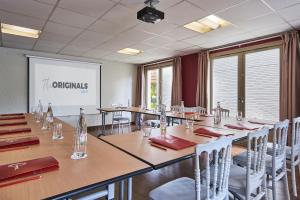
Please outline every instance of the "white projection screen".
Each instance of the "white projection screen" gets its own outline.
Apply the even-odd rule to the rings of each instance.
[[[101,104],[101,65],[99,64],[74,61],[53,59],[28,56],[29,60],[29,110],[33,107],[38,105],[38,101],[41,100],[45,109],[50,101],[52,103],[53,111],[55,116],[78,115],[80,106],[84,108],[86,114],[94,114],[98,113],[97,108],[99,108]]]

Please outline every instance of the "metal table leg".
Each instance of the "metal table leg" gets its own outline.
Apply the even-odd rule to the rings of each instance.
[[[125,180],[121,180],[123,181],[120,181],[119,186],[119,200],[124,200],[124,196],[125,188],[124,190],[125,184]]]
[[[102,112],[102,134],[105,135],[105,118],[106,112]]]
[[[132,200],[132,178],[128,178],[128,182],[127,195],[127,200]]]

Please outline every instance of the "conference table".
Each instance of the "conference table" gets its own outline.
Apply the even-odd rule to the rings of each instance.
[[[128,199],[132,199],[132,177],[136,175],[145,173],[152,170],[151,166],[112,146],[100,140],[93,136],[88,135],[88,142],[87,149],[88,157],[80,160],[72,160],[70,157],[72,153],[73,137],[75,129],[69,125],[57,119],[54,121],[62,123],[64,140],[52,140],[52,131],[48,130],[41,130],[41,124],[37,124],[34,120],[32,114],[25,114],[27,125],[3,127],[0,127],[0,130],[31,127],[31,133],[12,134],[0,136],[0,141],[4,140],[30,136],[36,136],[40,139],[40,144],[31,146],[27,148],[2,152],[0,152],[0,165],[9,164],[42,157],[53,156],[59,163],[59,169],[41,174],[41,178],[0,188],[0,199],[64,199],[97,189],[106,188],[99,193],[108,195],[110,200],[114,195],[114,183],[121,182],[128,179]],[[19,120],[12,120],[13,123]]]
[[[96,110],[100,111],[102,124],[102,130],[100,134],[97,136],[104,135],[105,135],[106,116],[108,113],[119,112],[127,112],[134,113],[136,116],[136,123],[139,130],[140,126],[140,119],[142,114],[156,116],[159,118],[161,113],[155,110],[148,109],[144,109],[139,107],[125,107],[119,106],[121,107],[100,108]],[[169,125],[172,123],[173,126],[173,119],[177,119],[181,120],[192,119],[190,118],[194,115],[188,114],[183,113],[181,114],[169,111],[166,112],[166,113],[168,124]],[[193,118],[194,121],[201,121],[203,120],[202,117],[198,117],[200,118]]]

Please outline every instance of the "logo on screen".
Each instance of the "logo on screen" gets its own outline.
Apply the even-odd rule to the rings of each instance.
[[[51,81],[50,78],[47,78],[42,80],[43,90],[47,90],[51,88],[58,89],[77,89],[82,90],[86,92],[88,89],[88,83],[80,82],[73,82],[55,81]]]

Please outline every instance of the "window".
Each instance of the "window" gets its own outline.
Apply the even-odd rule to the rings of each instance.
[[[230,116],[236,116],[237,111],[241,111],[246,118],[259,118],[273,120],[279,120],[279,99],[280,77],[280,48],[269,48],[260,50],[248,52],[244,52],[230,56],[213,58],[211,62],[212,82],[212,108],[216,107],[216,103],[220,101],[222,107],[230,110]]]
[[[171,99],[172,81],[173,71],[171,63],[170,64],[159,67],[151,67],[145,70],[146,84],[146,102],[147,108],[154,109],[155,109],[157,105],[161,104],[165,104],[167,106],[167,110],[171,105]]]

